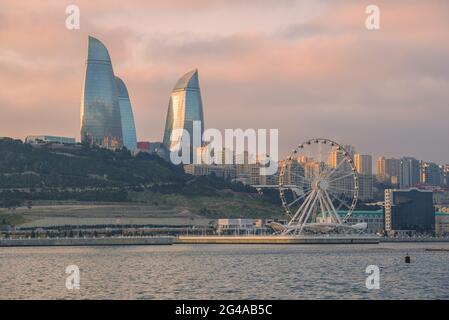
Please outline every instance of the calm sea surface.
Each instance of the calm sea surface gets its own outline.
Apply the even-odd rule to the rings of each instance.
[[[449,252],[425,252],[425,248],[449,248],[449,244],[438,243],[426,244],[415,243],[411,244],[346,245],[185,245],[162,246],[70,247],[0,248],[0,299],[392,299],[449,299]],[[77,265],[80,269],[80,290],[67,290],[65,284],[67,275],[64,271],[68,265]],[[380,290],[368,290],[365,285],[367,275],[364,271],[368,265],[377,265],[380,269]],[[411,265],[403,262],[407,252],[412,257]]]

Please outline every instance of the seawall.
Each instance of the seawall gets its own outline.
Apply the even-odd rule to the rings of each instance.
[[[142,245],[172,245],[174,242],[174,237],[122,237],[124,238],[116,237],[111,237],[109,238],[56,238],[34,239],[0,239],[0,247],[18,247],[41,246],[111,246]]]
[[[375,237],[317,237],[295,236],[181,236],[175,240],[175,243],[184,244],[375,244],[379,243],[379,238]]]

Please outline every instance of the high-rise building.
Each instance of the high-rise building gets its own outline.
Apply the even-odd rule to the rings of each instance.
[[[354,159],[355,167],[359,177],[359,199],[363,201],[372,200],[373,198],[373,185],[372,162],[372,155],[367,155],[355,154]]]
[[[413,188],[400,190],[388,189],[385,190],[385,203],[384,207],[385,219],[385,230],[389,236],[402,235],[412,235],[417,233],[422,234],[433,234],[435,231],[435,209],[433,205],[433,195],[432,191],[420,190]]]
[[[359,189],[358,198],[362,201],[368,201],[373,199],[374,197],[374,189],[373,187],[374,183],[374,179],[373,175],[365,174],[359,174],[358,185],[359,183]]]
[[[419,161],[414,158],[410,157],[405,157],[400,160],[399,183],[401,189],[408,188],[418,185],[420,182],[420,165]]]
[[[279,175],[282,172],[281,168],[284,168],[283,177],[283,185],[296,185],[302,188],[306,186],[300,185],[301,177],[307,177],[307,173],[305,170],[305,166],[294,160],[290,161],[282,160],[278,162],[279,169],[278,170]]]
[[[308,161],[310,162],[302,163],[298,162],[298,164],[301,164],[301,169],[303,172],[303,174],[306,179],[313,180],[313,178],[318,176],[323,172],[325,168],[322,162],[312,161]],[[338,182],[340,182],[339,179]]]
[[[386,180],[386,171],[385,158],[383,157],[379,157],[376,161],[376,177],[378,181],[383,182]]]
[[[372,175],[372,156],[370,155],[355,154],[354,157],[354,161],[356,170],[359,174],[363,174]]]
[[[198,164],[220,164],[218,165],[225,164],[232,165],[235,163],[234,158],[235,158],[234,153],[231,149],[224,148],[217,150],[213,149],[211,144],[205,144],[204,146],[196,148],[196,153]]]
[[[444,167],[444,178],[445,184],[448,188],[449,186],[449,164],[446,164]]]
[[[344,150],[334,149],[330,152],[329,156],[328,165],[333,168],[335,168],[343,161],[344,157],[344,152],[346,151],[349,156],[353,159],[354,159],[355,153],[355,147],[351,145],[346,145],[342,148],[344,148]],[[345,168],[348,169],[350,168]]]
[[[437,164],[429,162],[422,162],[421,165],[421,183],[432,186],[439,186],[443,184],[444,177],[443,168],[443,167]]]
[[[352,169],[351,164],[345,160],[345,154],[350,157],[352,164],[354,163],[355,147],[351,145],[345,145],[343,149],[337,148],[333,148],[329,154],[328,165],[335,170],[342,172],[350,172]],[[347,177],[336,179],[333,185],[336,190],[340,193],[338,196],[349,197],[351,192],[355,187],[354,180],[352,176],[347,176]],[[325,164],[317,162],[310,167],[310,163],[305,165],[305,170],[306,176],[312,172],[315,172],[315,174],[324,170],[323,165]]]
[[[198,76],[198,70],[193,70],[181,77],[176,84],[171,93],[168,109],[164,134],[163,142],[166,148],[170,152],[180,152],[177,148],[182,141],[182,133],[179,131],[183,129],[190,135],[190,160],[192,163],[193,155],[197,148],[203,145],[202,139],[202,135],[204,131],[204,127],[203,108],[199,83]],[[198,132],[200,141],[194,141],[194,122],[199,122]]]
[[[399,182],[400,160],[392,158],[388,159],[384,157],[379,157],[376,163],[376,174],[378,181],[394,185],[397,185]]]
[[[134,119],[133,112],[127,88],[125,84],[122,79],[116,77],[117,90],[118,94],[119,104],[121,119],[122,134],[123,140],[123,144],[127,149],[132,151],[137,148],[137,141],[135,124]]]
[[[110,57],[107,49],[101,41],[89,35],[88,40],[88,55],[86,63],[85,74],[81,99],[81,142],[108,148],[121,148],[123,143],[120,110],[116,82]]]
[[[249,184],[251,184],[251,178],[255,171],[253,168],[257,167],[258,173],[259,174],[260,173],[259,166],[256,162],[255,156],[251,154],[247,151],[246,150],[242,152],[244,153],[236,154],[234,155],[235,159],[237,176],[243,180],[250,181]]]

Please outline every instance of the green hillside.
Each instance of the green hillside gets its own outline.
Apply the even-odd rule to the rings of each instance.
[[[6,208],[0,211],[9,212],[17,207],[29,207],[31,211],[36,203],[54,201],[61,203],[67,202],[116,203],[137,203],[155,208],[171,208],[210,218],[246,216],[262,217],[277,216],[280,211],[276,190],[261,196],[251,187],[238,183],[233,183],[214,176],[195,177],[185,174],[182,167],[173,165],[156,156],[142,153],[135,157],[125,150],[115,152],[108,150],[79,145],[70,147],[57,147],[53,146],[33,147],[18,140],[0,139],[0,207]],[[1,218],[11,220],[11,216]]]
[[[121,187],[155,183],[177,181],[184,178],[184,174],[182,168],[174,166],[156,156],[142,153],[135,157],[125,150],[117,152],[98,148],[91,148],[80,145],[72,147],[53,149],[49,146],[37,148],[30,145],[24,144],[17,140],[3,139],[0,142],[0,188],[41,188],[96,187]]]

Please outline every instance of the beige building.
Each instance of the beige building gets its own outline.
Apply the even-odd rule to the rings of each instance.
[[[383,157],[379,157],[376,163],[376,176],[378,181],[395,185],[399,183],[400,164],[401,160],[392,158],[390,159]]]
[[[373,186],[372,163],[372,155],[367,155],[355,154],[354,159],[355,167],[357,172],[359,176],[359,199],[363,201],[373,200]]]
[[[435,217],[435,230],[436,236],[449,236],[449,213],[437,213]]]
[[[196,148],[196,154],[197,160],[202,164],[214,164],[221,165],[226,164],[230,165],[235,163],[235,158],[234,153],[231,149],[223,148],[220,150],[214,150],[209,143],[207,145],[200,147]]]
[[[251,219],[237,218],[233,219],[229,218],[222,219],[217,219],[217,232],[220,234],[247,234],[263,232],[264,224],[262,219]]]
[[[218,177],[221,177],[227,179],[236,179],[236,171],[234,165],[216,165],[196,164],[198,165],[192,164],[184,165],[184,169],[185,173],[197,176],[209,175],[213,174]]]
[[[372,156],[370,155],[355,154],[354,158],[354,162],[356,170],[359,174],[373,175],[372,174]]]

